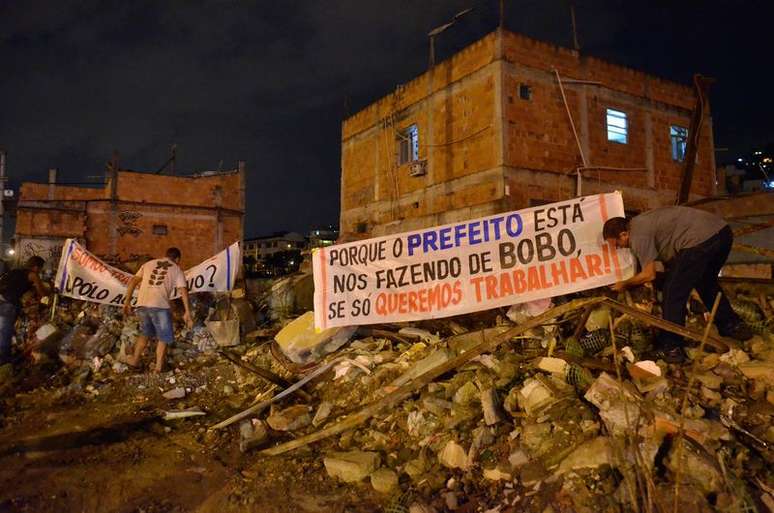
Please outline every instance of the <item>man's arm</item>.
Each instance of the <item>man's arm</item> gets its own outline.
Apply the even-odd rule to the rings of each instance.
[[[184,315],[184,319],[186,324],[189,329],[193,327],[193,321],[190,308],[189,295],[187,287],[178,287],[177,289],[182,299],[185,311]]]
[[[643,269],[632,277],[626,280],[618,282],[610,286],[613,291],[620,291],[652,281],[656,278],[656,274],[655,261],[652,261],[645,265]]]
[[[127,315],[131,314],[131,305],[133,293],[138,284],[143,280],[140,276],[133,276],[129,282],[127,288],[126,295],[124,299],[123,311]]]
[[[30,272],[28,276],[29,279],[32,283],[39,297],[42,298],[48,295],[48,292],[42,281],[39,276],[36,272]]]

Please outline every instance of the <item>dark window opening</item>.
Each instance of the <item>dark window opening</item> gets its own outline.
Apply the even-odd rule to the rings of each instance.
[[[403,165],[415,161],[419,159],[419,136],[417,124],[413,124],[404,130],[398,132],[398,165]]]
[[[152,232],[155,235],[167,235],[168,231],[166,225],[160,224],[155,224],[157,225],[153,225]]]
[[[357,223],[355,227],[356,233],[366,233],[367,229],[367,223],[363,222],[359,222],[361,223]]]
[[[523,83],[519,85],[519,95],[521,99],[526,100],[530,100],[531,98],[532,91],[530,86]]]

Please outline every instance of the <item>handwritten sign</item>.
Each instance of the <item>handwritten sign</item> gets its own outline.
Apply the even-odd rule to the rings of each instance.
[[[110,266],[88,251],[74,239],[67,239],[64,244],[55,282],[60,294],[80,300],[119,306],[123,304],[127,286],[133,275]],[[240,257],[239,243],[236,242],[224,250],[198,265],[184,272],[189,292],[226,292],[232,290],[239,269]],[[176,292],[172,299],[178,297]]]
[[[619,192],[580,198],[428,229],[320,248],[313,255],[315,294],[315,326],[320,329],[332,327],[446,317],[525,302],[607,285],[631,276],[634,271],[633,260],[628,250],[618,250],[604,242],[601,235],[604,222],[611,217],[624,215],[623,201]]]

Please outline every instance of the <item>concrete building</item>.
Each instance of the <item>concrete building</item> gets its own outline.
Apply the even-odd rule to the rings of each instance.
[[[683,168],[687,134],[696,94],[692,88],[506,31],[497,30],[344,121],[342,129],[341,236],[380,235],[457,221],[575,197],[580,167],[583,195],[621,189],[628,210],[641,210],[674,203]],[[694,199],[712,195],[716,187],[711,116],[704,116],[690,198]],[[576,128],[578,144],[569,119],[568,110]],[[557,80],[561,78],[567,107]]]
[[[256,261],[263,259],[270,255],[283,251],[298,250],[302,250],[306,248],[307,242],[303,235],[293,232],[278,232],[271,235],[245,239],[243,246],[243,258],[250,256]]]
[[[310,248],[324,247],[335,244],[336,240],[338,239],[339,233],[338,229],[332,226],[327,226],[325,227],[320,227],[310,230],[307,236],[308,243]]]
[[[195,265],[242,238],[245,201],[245,168],[241,162],[238,169],[222,172],[208,172],[190,176],[172,176],[121,170],[116,173],[109,172],[106,185],[99,187],[77,187],[56,184],[56,171],[50,172],[49,184],[26,182],[21,184],[16,221],[16,253],[20,261],[36,253],[56,266],[65,238],[76,238],[84,242],[89,250],[109,262],[125,262],[159,256],[167,247],[174,246],[181,248],[183,268]]]

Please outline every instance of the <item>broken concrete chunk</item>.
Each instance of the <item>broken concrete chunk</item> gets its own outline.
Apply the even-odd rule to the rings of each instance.
[[[310,311],[297,318],[287,325],[275,336],[275,340],[283,353],[293,362],[299,364],[305,364],[316,361],[321,357],[338,349],[349,341],[356,331],[356,327],[331,328],[318,332],[314,329],[314,312]]]
[[[513,469],[517,469],[523,466],[528,463],[530,459],[526,452],[521,449],[517,449],[509,455],[509,463]]]
[[[186,392],[184,388],[180,387],[175,388],[170,390],[162,394],[164,398],[171,400],[184,398],[186,396]]]
[[[588,468],[597,468],[606,465],[615,465],[615,460],[610,439],[606,437],[599,437],[581,444],[562,461],[555,474],[560,475],[572,471]]]
[[[606,307],[600,307],[592,310],[585,324],[585,329],[589,332],[601,329],[609,329],[610,313],[610,309]]]
[[[422,405],[427,411],[440,418],[448,414],[449,410],[453,408],[453,403],[437,397],[431,396],[423,398]]]
[[[512,387],[509,391],[505,398],[503,402],[503,407],[511,416],[515,416],[519,410],[520,392],[520,388],[516,387]]]
[[[324,465],[329,476],[339,479],[347,483],[351,483],[358,482],[368,476],[378,468],[380,464],[380,458],[379,454],[375,452],[357,451],[350,451],[348,452],[337,452],[331,453],[324,458]]]
[[[674,444],[664,461],[665,465],[674,475],[678,472],[678,466],[683,480],[694,485],[706,494],[721,491],[723,482],[722,477],[713,458],[703,449],[695,443],[689,443],[684,439]]]
[[[309,407],[305,405],[296,405],[279,411],[275,411],[267,418],[267,422],[272,429],[276,431],[293,431],[308,426],[312,421],[309,411]]]
[[[416,479],[426,472],[427,468],[427,461],[423,458],[419,457],[408,461],[404,466],[403,471],[413,479]]]
[[[496,389],[491,388],[481,391],[480,396],[483,412],[485,424],[489,426],[493,425],[502,420],[497,399]]]
[[[313,426],[317,426],[323,423],[327,419],[330,414],[332,410],[333,404],[328,401],[322,401],[319,406],[312,421]]]
[[[530,378],[524,382],[523,387],[519,390],[518,401],[520,406],[529,415],[534,415],[546,406],[550,404],[554,401],[554,397],[552,391],[536,379]]]
[[[768,386],[774,386],[774,362],[760,361],[750,361],[748,362],[740,363],[738,366],[739,370],[749,379],[764,381]]]
[[[465,406],[471,403],[479,396],[479,392],[477,388],[473,382],[468,381],[457,390],[454,395],[453,399],[454,403]]]
[[[699,374],[695,377],[707,388],[713,390],[719,390],[723,382],[723,378],[722,377],[710,372],[707,373]]]
[[[719,361],[726,363],[733,366],[737,366],[742,363],[748,362],[750,359],[748,355],[744,351],[737,349],[732,349],[719,357]]]
[[[483,472],[483,477],[488,480],[494,481],[498,481],[502,480],[509,481],[512,479],[512,475],[499,469],[496,467],[491,469],[485,469]]]
[[[232,319],[228,320],[222,320],[206,321],[205,326],[218,346],[225,347],[230,347],[239,345],[241,341],[240,336],[240,328],[238,319]]]
[[[566,370],[567,364],[565,360],[559,358],[547,357],[542,357],[537,363],[537,367],[542,370],[551,373],[564,375]]]
[[[59,330],[57,326],[51,323],[46,323],[36,330],[35,335],[37,342],[42,342],[52,335],[56,334]]]
[[[469,464],[466,450],[454,441],[449,441],[440,452],[438,456],[439,462],[445,466],[452,469],[457,468],[467,470]]]
[[[268,431],[264,422],[255,418],[254,420],[245,420],[240,423],[240,451],[244,453],[260,445],[268,439]]]
[[[632,430],[635,426],[639,425],[639,418],[642,413],[640,408],[641,398],[637,392],[632,387],[621,384],[608,374],[603,372],[592,385],[583,397],[598,408],[600,415],[610,431],[615,435],[623,434]]]
[[[396,473],[389,469],[382,468],[375,471],[370,475],[371,484],[375,491],[384,494],[388,494],[395,490],[398,486],[398,477]]]
[[[628,368],[630,374],[633,378],[642,379],[650,379],[660,377],[662,374],[660,367],[652,360],[642,360],[630,365]]]

